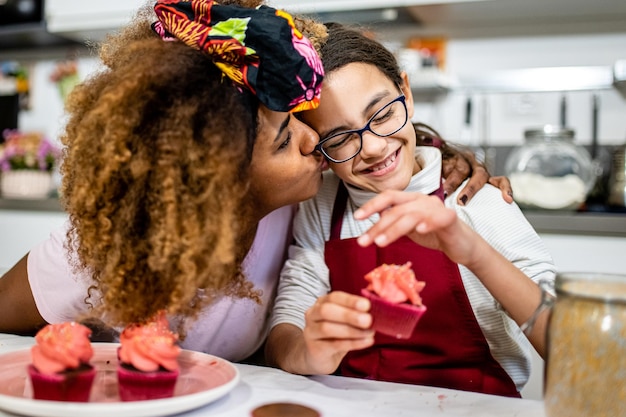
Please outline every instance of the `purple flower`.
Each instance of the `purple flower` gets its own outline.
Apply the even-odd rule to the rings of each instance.
[[[4,171],[15,170],[31,170],[52,171],[61,155],[60,150],[53,144],[40,134],[36,133],[21,133],[16,130],[7,130],[2,131],[5,139],[5,143],[0,145],[0,170]]]

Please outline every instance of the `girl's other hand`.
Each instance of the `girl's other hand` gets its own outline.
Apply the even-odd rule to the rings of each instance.
[[[334,291],[320,297],[316,302],[305,314],[305,326],[303,334],[307,350],[307,361],[310,370],[315,368],[315,373],[328,374],[334,372],[347,352],[366,348],[374,344],[374,332],[371,328],[372,318],[368,312],[370,308],[370,303],[366,298],[339,291]]]

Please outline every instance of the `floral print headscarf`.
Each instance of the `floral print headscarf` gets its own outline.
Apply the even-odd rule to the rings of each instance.
[[[191,47],[205,52],[221,70],[227,76],[237,85],[253,92],[263,104],[271,110],[283,112],[296,112],[318,107],[322,80],[324,72],[321,60],[310,42],[295,26],[292,17],[287,13],[264,5],[255,9],[229,5],[222,5],[210,0],[158,0],[154,8],[158,19],[151,27],[165,40],[179,40]]]

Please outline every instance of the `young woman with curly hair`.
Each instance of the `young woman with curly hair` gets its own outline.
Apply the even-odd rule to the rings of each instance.
[[[312,197],[318,191],[327,162],[315,149],[320,137],[292,113],[316,106],[323,74],[317,54],[297,28],[306,28],[315,46],[323,43],[325,27],[266,7],[256,8],[262,1],[224,1],[219,4],[204,0],[186,2],[164,1],[156,4],[155,12],[144,8],[132,24],[103,44],[99,53],[104,67],[75,89],[67,103],[69,118],[62,140],[65,146],[62,194],[70,225],[37,246],[0,280],[0,332],[31,333],[46,323],[92,318],[114,327],[147,319],[160,310],[167,310],[171,320],[185,333],[182,347],[212,353],[231,360],[242,360],[259,348],[267,332],[266,322],[290,236],[290,226],[296,203]],[[483,173],[472,178],[478,188],[489,178]],[[251,61],[236,61],[249,53]],[[451,165],[464,160],[450,158]],[[464,179],[468,170],[460,172],[459,178]]]

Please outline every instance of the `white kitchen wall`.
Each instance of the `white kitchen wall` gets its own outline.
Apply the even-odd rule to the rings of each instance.
[[[65,120],[62,100],[55,84],[49,80],[50,75],[54,69],[57,61],[48,59],[35,62],[29,75],[31,109],[19,112],[18,128],[25,131],[39,131],[44,133],[52,140],[56,140],[64,124]],[[82,79],[97,69],[99,62],[94,58],[83,58],[78,60],[78,72]]]
[[[474,100],[471,130],[473,137],[485,137],[490,145],[517,145],[523,142],[524,129],[550,124],[558,124],[561,98],[565,96],[567,103],[567,123],[576,133],[576,144],[587,144],[591,143],[592,127],[592,95],[597,93],[599,100],[598,136],[600,145],[626,144],[626,98],[613,88],[595,91],[540,92],[520,93],[485,93],[478,91],[460,90],[441,95],[432,100],[431,96],[426,96],[427,102],[417,103],[415,119],[432,125],[446,138],[453,140],[460,138],[464,117],[465,102],[468,96]],[[617,59],[626,59],[626,32],[622,33],[604,34],[491,38],[451,39],[447,43],[446,64],[446,73],[455,78],[487,77],[511,70],[542,67],[603,67],[610,69]],[[406,39],[390,38],[390,34],[380,32],[381,39],[394,47],[401,46]],[[486,114],[488,121],[486,127],[482,128]]]
[[[567,117],[568,125],[576,131],[576,143],[589,145],[591,138],[592,95],[597,93],[599,100],[598,138],[601,145],[626,144],[626,99],[613,89],[605,89],[597,91],[583,91],[497,94],[454,90],[446,94],[428,98],[427,102],[417,102],[415,119],[431,124],[450,140],[460,139],[463,123],[466,97],[472,97],[474,106],[470,133],[476,138],[482,138],[492,145],[514,145],[523,143],[523,129],[550,124],[558,124],[561,98],[566,96],[568,107]],[[450,39],[447,46],[446,72],[457,77],[487,75],[501,71],[521,68],[575,66],[596,66],[611,67],[616,60],[626,58],[626,32],[614,34],[603,34],[497,38]],[[54,59],[36,62],[32,76],[32,110],[20,112],[19,123],[21,130],[42,130],[52,138],[56,138],[64,122],[62,102],[54,84],[47,80],[55,65]],[[79,58],[79,73],[83,78],[98,68],[97,58]],[[401,45],[406,39],[391,38],[382,31],[379,38],[391,45]]]
[[[49,237],[50,232],[61,226],[67,219],[67,215],[61,212],[57,212],[12,210],[0,210],[0,272],[11,267],[19,260],[35,245]]]
[[[626,59],[626,32],[613,34],[461,39],[451,39],[447,46],[447,70],[450,74],[465,75],[478,75],[519,68],[569,66],[610,66],[618,59]],[[486,131],[491,144],[517,144],[522,142],[524,128],[559,122],[559,104],[563,93],[568,99],[568,124],[576,130],[577,143],[588,144],[591,136],[591,97],[592,91],[573,91],[561,93],[474,94],[473,132],[477,135]],[[63,105],[55,85],[47,79],[54,68],[56,61],[49,59],[39,61],[34,65],[31,80],[32,109],[20,113],[20,129],[45,131],[51,138],[56,138],[64,122]],[[417,119],[432,124],[446,137],[451,139],[459,137],[463,120],[463,112],[468,92],[457,92],[453,91],[430,102],[416,104]],[[596,91],[600,99],[599,138],[601,144],[626,144],[626,99],[613,89]],[[83,78],[100,67],[95,57],[84,57],[79,59],[79,73]],[[405,39],[388,39],[383,31],[380,38],[399,46]],[[485,107],[489,114],[489,127],[481,128]],[[3,224],[2,233],[6,233]]]

